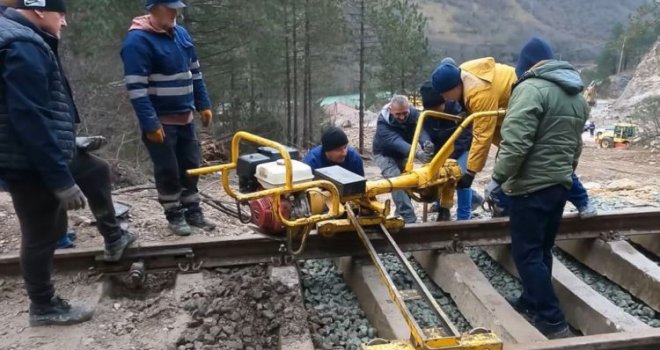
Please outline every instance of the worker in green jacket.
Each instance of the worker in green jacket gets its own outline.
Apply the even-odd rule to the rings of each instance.
[[[502,190],[510,200],[510,231],[512,242],[512,254],[523,285],[523,292],[520,298],[512,302],[513,306],[533,319],[534,325],[549,338],[567,337],[569,330],[552,285],[552,250],[572,182],[572,175],[577,165],[582,146],[581,134],[588,115],[588,106],[581,94],[584,87],[578,72],[567,62],[555,60],[549,44],[541,39],[535,37],[522,49],[516,70],[522,72],[513,89],[501,130],[502,139],[491,182],[486,188],[487,196]]]

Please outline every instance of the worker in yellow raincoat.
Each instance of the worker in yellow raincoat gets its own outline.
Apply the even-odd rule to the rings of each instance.
[[[465,62],[458,67],[452,60],[445,59],[434,71],[431,77],[433,88],[440,92],[445,101],[458,101],[469,114],[480,112],[506,109],[515,83],[525,73],[507,65],[496,63],[493,57],[486,57]],[[498,116],[479,118],[473,122],[473,137],[467,160],[466,173],[462,176],[457,185],[457,189],[471,188],[475,175],[483,170],[492,144],[499,146],[501,140],[500,129],[504,118],[503,114]],[[581,218],[587,218],[597,215],[597,209],[589,197],[586,190],[577,176],[573,174],[573,185],[569,193],[569,201],[577,208]],[[532,38],[527,45],[531,45],[532,51],[537,55],[544,57],[551,57],[551,49],[542,39]],[[508,216],[508,201],[505,196],[501,196],[497,201],[497,210],[493,211],[493,216]]]
[[[493,57],[486,57],[465,62],[459,66],[445,61],[436,68],[432,75],[433,88],[441,93],[443,98],[448,101],[457,101],[461,103],[468,114],[479,112],[506,109],[511,94],[512,88],[517,79],[515,68],[507,65],[496,63]],[[498,146],[501,140],[500,129],[504,116],[503,115],[477,119],[473,123],[473,137],[468,157],[466,173],[457,184],[457,188],[470,188],[476,174],[483,170],[492,143]]]

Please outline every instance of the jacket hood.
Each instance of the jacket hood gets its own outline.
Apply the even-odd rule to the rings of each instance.
[[[131,27],[130,25],[129,31],[134,30],[141,30],[161,34],[168,34],[168,31],[156,27],[152,24],[150,19],[150,15],[142,15],[144,16],[135,17],[132,22]]]
[[[387,123],[391,125],[393,121],[391,120],[390,115],[390,104],[388,103],[383,107],[379,113],[379,117],[381,118]]]
[[[494,79],[494,76],[496,64],[494,57],[486,57],[469,61],[468,61],[460,65],[461,70],[468,72],[487,82],[492,83]]]
[[[411,123],[411,120],[416,120],[416,116],[415,118],[414,115],[417,110],[411,106],[409,109],[409,115],[405,122],[401,123],[397,122],[391,114],[390,108],[390,102],[383,107],[378,116],[384,120],[387,124],[392,125],[399,125],[403,126]]]
[[[518,83],[530,78],[538,78],[553,82],[562,88],[568,95],[576,95],[582,92],[584,88],[584,85],[580,76],[580,75],[571,64],[565,61],[551,60],[543,61],[525,73]]]

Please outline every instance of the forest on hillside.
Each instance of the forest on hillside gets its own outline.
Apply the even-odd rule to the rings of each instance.
[[[222,142],[228,140],[235,131],[247,130],[292,146],[304,147],[316,142],[323,119],[318,102],[324,95],[357,94],[361,88],[364,92],[362,104],[366,109],[375,104],[377,93],[402,91],[412,93],[428,76],[441,57],[461,54],[451,46],[432,46],[429,31],[438,12],[428,11],[428,1],[403,0],[187,0],[188,7],[181,12],[179,22],[191,32],[196,44],[204,75],[216,112],[213,128],[205,134],[206,138]],[[77,0],[69,2],[68,26],[65,30],[61,51],[83,118],[80,134],[103,135],[110,140],[103,156],[141,171],[149,168],[137,123],[123,84],[123,69],[119,54],[121,44],[133,17],[144,14],[143,0]],[[514,59],[493,48],[492,55],[504,61]],[[447,29],[451,37],[461,37],[458,29]],[[518,42],[509,42],[509,53],[522,43],[522,39]],[[497,33],[490,31],[471,35],[491,36]],[[456,1],[447,0],[442,4],[457,5]],[[625,6],[640,0],[625,0]]]
[[[203,72],[217,114],[211,136],[217,140],[227,140],[236,130],[248,130],[296,147],[315,143],[321,121],[318,101],[322,96],[357,92],[362,80],[366,98],[363,105],[370,106],[378,91],[413,91],[430,72],[437,61],[429,47],[425,36],[426,20],[414,3],[408,0],[189,0],[178,21],[189,29],[195,41]],[[76,98],[84,118],[82,134],[103,134],[110,139],[110,145],[106,151],[111,159],[129,161],[139,167],[146,157],[140,143],[138,127],[124,88],[122,66],[119,54],[121,43],[133,17],[144,14],[142,1],[79,0],[72,3],[63,40],[64,61],[74,87]]]

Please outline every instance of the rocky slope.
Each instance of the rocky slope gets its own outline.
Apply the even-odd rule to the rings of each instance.
[[[623,114],[629,114],[634,111],[635,107],[641,103],[644,99],[655,96],[660,96],[660,38],[648,53],[644,57],[638,66],[631,80],[622,94],[618,99],[615,105],[616,110]]]

